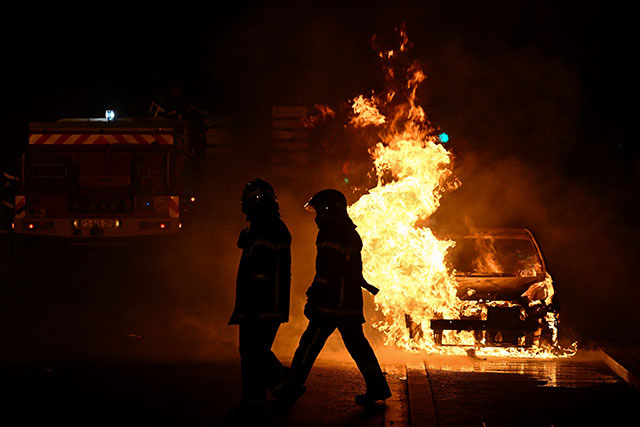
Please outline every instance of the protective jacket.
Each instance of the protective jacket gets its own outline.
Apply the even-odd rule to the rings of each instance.
[[[249,227],[241,232],[238,242],[238,247],[243,249],[237,276],[235,308],[228,324],[237,324],[259,320],[270,320],[283,323],[288,321],[290,293],[291,265],[291,255],[290,250],[291,236],[284,222],[279,217],[275,216],[270,218],[251,221]]]
[[[305,314],[307,318],[317,320],[326,319],[330,320],[351,319],[357,319],[364,324],[363,307],[363,300],[361,287],[364,281],[362,274],[362,261],[361,257],[362,241],[350,219],[346,218],[341,221],[321,226],[316,239],[317,252],[316,263],[316,273],[312,284],[307,291],[307,303],[305,307]]]

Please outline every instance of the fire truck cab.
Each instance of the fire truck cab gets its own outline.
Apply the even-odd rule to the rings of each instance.
[[[28,147],[22,156],[20,189],[16,192],[13,230],[17,235],[54,236],[77,240],[88,239],[130,238],[140,236],[169,235],[179,233],[187,211],[184,205],[193,200],[189,190],[193,156],[190,131],[183,121],[157,117],[137,119],[107,117],[102,119],[64,119],[53,122],[30,122]]]

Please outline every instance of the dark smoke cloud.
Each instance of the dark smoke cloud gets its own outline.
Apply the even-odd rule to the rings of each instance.
[[[443,226],[459,226],[468,221],[478,226],[524,226],[530,228],[539,239],[560,298],[564,325],[577,331],[584,337],[596,339],[637,338],[630,315],[639,292],[632,290],[631,281],[638,247],[634,240],[638,230],[628,223],[620,206],[620,195],[628,191],[628,183],[613,180],[621,173],[612,169],[616,164],[606,151],[594,151],[594,144],[611,145],[607,139],[596,141],[586,132],[583,121],[584,89],[580,84],[580,73],[573,65],[538,49],[501,49],[481,55],[453,41],[436,50],[429,61],[430,78],[426,85],[427,107],[442,127],[452,134],[452,151],[455,155],[455,171],[462,184],[461,188],[445,197],[433,223]]]

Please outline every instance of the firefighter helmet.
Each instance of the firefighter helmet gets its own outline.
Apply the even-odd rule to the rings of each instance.
[[[313,195],[304,206],[307,211],[315,211],[318,217],[325,219],[335,219],[347,216],[347,200],[343,193],[334,189],[325,189]]]
[[[243,189],[241,202],[242,206],[242,212],[248,215],[252,215],[277,212],[279,208],[275,191],[271,184],[259,178],[253,180],[248,182]]]

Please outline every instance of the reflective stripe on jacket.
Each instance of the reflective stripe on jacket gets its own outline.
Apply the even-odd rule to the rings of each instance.
[[[309,318],[328,318],[332,319],[349,318],[355,318],[364,322],[361,284],[363,280],[362,275],[362,262],[361,257],[362,241],[353,224],[349,222],[319,229],[316,244],[317,248],[316,265],[316,273],[312,284],[307,291],[307,304],[305,308],[305,315]]]

